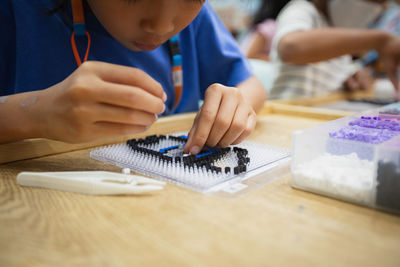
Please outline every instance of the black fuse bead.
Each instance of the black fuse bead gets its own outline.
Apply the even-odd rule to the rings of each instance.
[[[241,166],[238,166],[238,172],[241,173],[243,172],[243,165],[239,165]]]
[[[154,140],[158,137],[155,135],[150,135],[152,136],[148,136],[144,139],[149,140]]]
[[[246,165],[244,165],[240,168],[242,168],[242,172],[246,172],[247,170],[247,169]]]
[[[138,139],[140,140],[136,143],[139,145],[146,145],[146,142],[142,139]]]
[[[225,167],[225,173],[230,173],[231,172],[231,168],[229,167]]]

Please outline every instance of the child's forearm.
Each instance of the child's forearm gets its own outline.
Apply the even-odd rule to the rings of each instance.
[[[252,77],[245,81],[239,84],[237,87],[241,92],[245,100],[248,103],[252,106],[255,112],[258,112],[262,107],[267,97],[266,91],[265,90],[261,82],[254,76],[252,76]]]
[[[281,39],[278,45],[278,52],[281,58],[284,62],[296,64],[304,64],[317,62],[327,60],[347,54],[355,54],[370,50],[380,50],[390,38],[393,38],[393,36],[385,32],[377,30],[359,29],[315,29],[315,30],[296,32],[288,34]]]
[[[9,142],[24,139],[38,137],[40,136],[38,124],[35,118],[35,108],[38,104],[40,92],[32,92],[7,96],[0,97],[0,143]]]
[[[266,42],[270,42],[270,40],[266,40],[264,36],[263,37],[260,33],[256,33],[252,43],[251,44],[246,53],[246,57],[254,59],[259,59],[268,61],[269,59],[269,55],[265,52]]]

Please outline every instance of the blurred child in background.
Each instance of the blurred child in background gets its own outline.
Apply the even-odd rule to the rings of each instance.
[[[272,43],[273,38],[275,34],[276,28],[276,23],[275,21],[279,13],[282,9],[290,0],[263,0],[258,10],[255,14],[251,22],[250,28],[250,32],[245,39],[242,44],[242,49],[247,57],[253,59],[259,59],[269,61],[269,55]]]
[[[290,0],[262,0],[260,7],[255,14],[252,19],[249,32],[241,43],[241,48],[244,54],[248,57],[255,76],[261,81],[268,95],[269,94],[275,75],[275,67],[269,62],[270,58],[269,56],[273,38],[275,34],[276,27],[276,23],[275,21],[279,13],[282,9]]]
[[[271,92],[271,98],[291,98],[301,96],[312,96],[318,94],[335,91],[343,88],[351,90],[363,90],[370,86],[371,77],[368,72],[352,62],[352,55],[359,55],[370,50],[377,50],[383,63],[385,71],[395,87],[398,88],[398,80],[396,74],[400,61],[400,39],[392,34],[379,30],[365,29],[371,24],[377,20],[384,10],[384,0],[293,0],[282,11],[277,20],[277,28],[271,51],[271,57],[276,65],[277,73]]]

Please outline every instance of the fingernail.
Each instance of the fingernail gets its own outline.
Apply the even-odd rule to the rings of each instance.
[[[161,115],[165,112],[166,108],[165,104],[164,104],[161,112],[158,114],[156,115]]]
[[[190,149],[190,153],[194,155],[197,155],[200,151],[200,147],[198,146],[194,146]]]
[[[185,145],[183,151],[185,152],[183,153],[188,153],[189,152],[187,148],[189,146]]]
[[[164,103],[167,99],[167,96],[165,92],[163,92],[163,94],[162,99]]]

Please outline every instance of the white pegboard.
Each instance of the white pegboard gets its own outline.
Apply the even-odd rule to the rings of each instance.
[[[258,143],[245,141],[238,146],[232,147],[224,150],[220,149],[209,149],[199,153],[196,157],[187,154],[183,154],[184,139],[179,140],[179,134],[174,135],[150,137],[147,139],[133,140],[129,143],[111,145],[95,149],[91,151],[90,156],[97,160],[111,163],[124,168],[129,168],[137,172],[148,176],[157,178],[200,192],[206,193],[221,189],[225,185],[240,182],[248,179],[263,172],[267,172],[289,162],[289,150],[270,146]],[[132,148],[132,143],[136,146],[140,148],[140,151]]]

